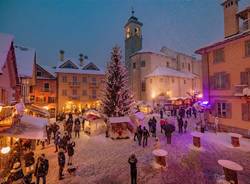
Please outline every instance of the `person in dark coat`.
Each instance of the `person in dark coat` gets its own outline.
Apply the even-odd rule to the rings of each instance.
[[[19,162],[15,162],[13,166],[11,172],[10,170],[10,174],[8,178],[7,183],[10,183],[11,184],[15,182],[21,182],[24,176],[23,169],[22,171],[21,163]]]
[[[62,147],[66,152],[67,150],[67,144],[70,139],[71,139],[67,132],[65,132],[61,142],[60,147]]]
[[[188,122],[186,119],[184,122],[184,131],[186,134],[187,130]]]
[[[40,154],[42,155],[38,158],[35,171],[36,180],[36,184],[39,184],[40,182],[40,178],[42,178],[43,182],[43,184],[46,184],[46,177],[48,173],[49,166],[49,162],[48,161],[45,157],[45,154]]]
[[[35,162],[34,153],[33,151],[29,151],[25,153],[24,156],[25,165],[26,169],[26,173],[33,173],[34,171],[34,164]]]
[[[58,154],[58,158],[59,172],[59,180],[63,179],[63,172],[65,164],[65,157],[64,150],[61,148],[60,147]]]
[[[52,130],[50,125],[46,125],[46,129],[47,139],[47,143],[50,144],[50,142]]]
[[[143,132],[140,124],[139,127],[137,129],[137,137],[139,146],[141,146],[141,145],[142,136]]]
[[[163,119],[163,110],[161,108],[160,113],[160,118]]]
[[[53,137],[55,140],[56,133],[59,129],[60,128],[56,123],[55,121],[52,126]]]
[[[62,140],[61,139],[61,135],[59,131],[57,131],[54,141],[55,147],[56,148],[55,152],[59,151],[58,150],[59,146],[60,145]]]
[[[131,184],[136,184],[137,182],[137,168],[136,163],[137,165],[137,160],[135,154],[133,154],[129,157],[128,162],[130,165],[130,170],[131,180]]]
[[[149,138],[149,131],[145,128],[147,127],[143,127],[143,147],[147,146],[148,136]]]
[[[183,121],[182,117],[178,117],[177,122],[178,120],[178,127],[179,133],[183,133]]]
[[[74,154],[74,152],[75,142],[73,141],[68,141],[67,148],[68,158],[69,156],[68,161],[68,165],[72,165],[72,158]]]
[[[83,116],[82,121],[82,129],[84,132],[85,119]]]
[[[81,125],[79,118],[76,118],[74,126],[75,138],[78,137],[79,138],[80,137],[80,133]]]

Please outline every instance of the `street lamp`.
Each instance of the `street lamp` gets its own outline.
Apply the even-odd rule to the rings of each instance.
[[[2,152],[0,153],[4,156],[1,156],[0,163],[0,168],[1,168],[5,167],[7,159],[8,159],[8,153],[10,152],[11,148],[8,146],[4,147],[2,147],[0,152]]]
[[[4,155],[9,153],[11,149],[8,145],[7,147],[3,147],[1,150],[1,153],[4,154]]]

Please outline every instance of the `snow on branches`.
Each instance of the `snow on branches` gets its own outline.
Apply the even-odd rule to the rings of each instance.
[[[133,103],[133,99],[128,86],[128,73],[125,67],[121,61],[121,51],[119,47],[115,46],[112,50],[111,55],[111,59],[107,66],[106,74],[105,79],[105,87],[103,93],[102,103],[103,113],[107,115],[109,117],[113,117],[124,116],[129,114]]]

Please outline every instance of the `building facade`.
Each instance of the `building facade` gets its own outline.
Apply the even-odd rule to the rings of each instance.
[[[203,81],[203,89],[204,99],[208,100],[212,106],[211,113],[209,116],[209,121],[213,123],[215,116],[219,117],[220,128],[224,130],[238,132],[245,135],[249,135],[250,125],[250,95],[249,91],[250,85],[250,13],[250,7],[238,12],[238,0],[227,0],[222,3],[224,11],[224,39],[220,41],[200,49],[195,52],[202,55]],[[243,23],[240,26],[239,22]]]
[[[51,67],[45,66],[39,65],[41,64],[36,64],[35,71],[35,81],[36,85],[31,87],[30,88],[30,101],[32,104],[42,108],[46,110],[50,113],[50,117],[55,117],[56,113],[57,93],[57,81],[55,71],[55,69]]]
[[[9,105],[12,101],[16,101],[19,100],[20,93],[19,86],[19,80],[17,70],[15,53],[14,49],[13,40],[14,39],[12,35],[4,34],[0,33],[0,104],[5,105]]]
[[[58,99],[57,104],[58,112],[80,112],[84,109],[93,108],[98,108],[100,103],[101,92],[103,85],[104,76],[105,76],[103,71],[93,63],[88,61],[86,57],[81,54],[79,60],[68,59],[64,59],[63,53],[61,53],[61,60],[56,68],[57,80],[57,95]]]
[[[36,54],[34,49],[19,46],[15,46],[15,51],[17,67],[18,74],[20,83],[21,97],[21,98],[25,105],[30,103],[30,92],[31,88],[33,88],[36,83],[35,82],[35,72],[36,58]]]

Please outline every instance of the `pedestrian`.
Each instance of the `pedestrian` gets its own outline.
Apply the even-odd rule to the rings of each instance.
[[[143,147],[147,146],[148,136],[149,138],[149,132],[144,125],[143,130]]]
[[[85,118],[83,116],[82,121],[82,130],[84,131],[85,122]]]
[[[62,180],[63,178],[63,172],[65,164],[65,157],[64,150],[61,148],[60,147],[58,154],[58,158],[59,172],[59,180]]]
[[[35,164],[34,152],[32,151],[27,151],[24,155],[25,166],[26,168],[26,173],[33,173],[34,171],[34,162]]]
[[[160,117],[162,120],[163,116],[163,111],[164,110],[160,109]]]
[[[10,174],[8,178],[7,183],[11,183],[9,184],[16,183],[21,183],[24,176],[23,170],[22,169],[21,164],[20,162],[16,162],[13,164],[12,171],[11,169]]]
[[[72,165],[72,158],[74,154],[74,152],[75,142],[70,140],[69,139],[67,146],[68,160],[68,165]]]
[[[163,119],[161,119],[160,122],[161,133],[163,133],[162,130],[164,130],[165,122],[165,120]]]
[[[149,132],[152,132],[152,119],[150,118],[148,122]]]
[[[71,139],[67,132],[65,132],[61,142],[60,147],[62,147],[65,151],[66,153],[67,149],[67,144],[70,139]]]
[[[53,137],[55,140],[56,133],[59,129],[60,128],[56,123],[55,121],[52,126]]]
[[[186,134],[187,130],[188,122],[186,119],[184,122],[184,131]]]
[[[56,150],[54,151],[57,152],[58,151],[59,145],[60,145],[62,140],[61,139],[61,135],[59,131],[58,130],[55,136],[54,142]]]
[[[136,167],[137,163],[137,160],[135,154],[133,154],[129,157],[128,162],[130,165],[130,170],[131,180],[131,184],[136,184],[137,182],[137,165]]]
[[[143,132],[140,124],[137,130],[137,137],[139,146],[141,146],[141,145],[142,136]]]
[[[36,184],[39,184],[40,182],[40,178],[42,178],[43,182],[43,184],[46,184],[46,178],[48,171],[49,167],[49,163],[47,159],[45,158],[45,154],[41,154],[40,158],[39,156],[36,164],[35,174],[36,178]]]
[[[79,118],[76,118],[74,128],[75,134],[75,138],[78,137],[79,139],[80,135],[80,127],[81,127]]]
[[[47,144],[50,144],[51,134],[52,133],[51,126],[50,125],[46,125],[46,129],[47,139]]]
[[[192,107],[193,114],[196,120],[197,116],[197,112],[195,108],[196,107]]]
[[[177,119],[178,123],[178,127],[179,133],[183,133],[183,121],[182,117],[178,117]]]

